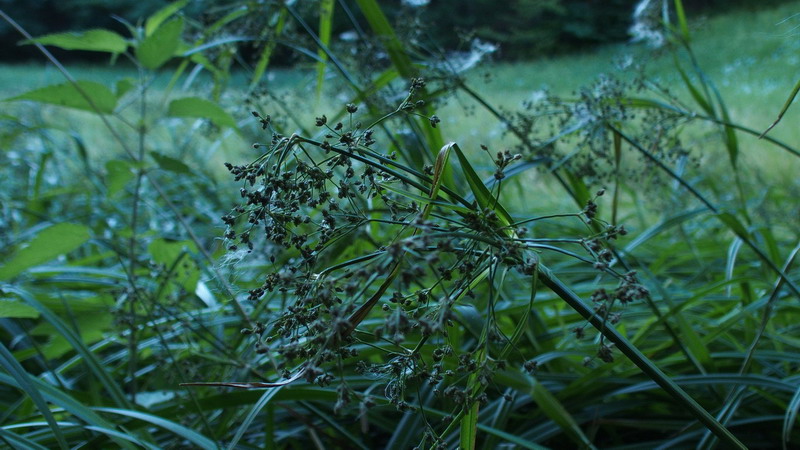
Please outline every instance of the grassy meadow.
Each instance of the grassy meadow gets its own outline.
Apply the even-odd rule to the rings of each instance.
[[[800,18],[795,15],[796,5],[789,3],[780,7],[753,11],[740,11],[708,17],[692,18],[693,47],[700,67],[717,86],[729,109],[732,121],[760,130],[766,129],[774,120],[795,82],[794,75],[800,62],[800,42],[796,39]],[[470,86],[497,107],[510,111],[519,110],[523,102],[536,98],[544,91],[567,97],[606,74],[624,79],[631,78],[636,65],[641,65],[649,76],[671,89],[679,98],[692,102],[679,76],[672,68],[673,61],[670,57],[636,43],[607,46],[580,53],[525,62],[497,63],[487,60],[467,72],[466,79]],[[309,98],[317,99],[314,69],[271,68],[264,78],[263,87],[280,102],[266,102],[265,109],[280,111],[291,110],[292,126],[311,124],[315,116],[337,110],[348,97],[335,94],[342,92],[333,74],[325,95],[310,103]],[[484,144],[492,148],[502,148],[512,145],[513,138],[472,99],[461,93],[436,107],[443,118],[442,130],[445,140],[465,143],[465,147],[475,150],[475,144]],[[51,64],[37,63],[5,65],[0,68],[0,96],[8,98],[31,89],[65,81],[62,74]],[[750,166],[769,171],[785,185],[799,169],[797,158],[788,158],[756,140],[744,136],[743,160]],[[103,82],[110,85],[122,78],[136,76],[135,69],[116,59],[114,64],[73,64],[68,67],[75,78]],[[800,129],[790,125],[797,112],[790,109],[785,124],[772,131],[774,138],[790,143],[800,141]],[[215,162],[237,157],[249,144],[248,139],[234,139],[219,147]],[[212,83],[206,71],[193,78],[185,76],[175,83],[191,92],[203,91]],[[242,102],[237,93],[246,90],[247,74],[234,71],[230,76],[228,102]],[[65,112],[80,117],[70,125],[86,136],[104,132],[93,120],[84,121],[85,113]],[[160,73],[151,83],[149,97],[157,99],[169,82],[171,73]],[[716,159],[716,152],[710,149],[703,154],[710,160]],[[244,120],[248,113],[247,108],[239,108],[239,119]],[[81,130],[84,122],[92,125]]]
[[[672,45],[657,50],[635,42],[525,62],[483,61],[463,74],[444,73],[432,62],[405,62],[373,8],[360,11],[390,51],[385,67],[367,73],[358,57],[341,52],[342,70],[308,61],[293,68],[267,66],[260,83],[251,90],[252,69],[196,70],[196,62],[224,64],[216,46],[198,40],[199,51],[175,57],[184,23],[177,3],[147,21],[141,36],[126,42],[112,64],[66,64],[71,77],[91,83],[87,93],[68,86],[25,94],[66,80],[46,62],[0,65],[0,215],[0,444],[13,448],[610,448],[798,448],[800,399],[800,268],[800,131],[796,104],[762,140],[798,81],[800,62],[800,3],[677,20],[664,29]],[[272,24],[292,20],[289,4],[270,11]],[[235,12],[218,24],[224,30],[245,13]],[[426,74],[427,85],[409,75]]]

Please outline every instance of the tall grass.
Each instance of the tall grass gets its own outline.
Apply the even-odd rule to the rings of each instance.
[[[70,69],[71,76],[105,85],[87,91],[67,84],[46,92],[7,92],[36,103],[18,103],[3,116],[2,242],[7,249],[0,270],[3,345],[0,349],[0,440],[14,448],[120,447],[285,448],[301,446],[371,448],[445,447],[664,448],[797,444],[798,379],[795,370],[798,233],[790,212],[798,185],[791,175],[798,156],[789,116],[761,141],[756,139],[777,113],[795,81],[780,59],[764,58],[753,67],[770,68],[786,87],[773,97],[726,91],[726,86],[748,86],[732,79],[719,34],[733,29],[730,16],[709,20],[707,31],[695,31],[679,12],[663,23],[675,60],[651,63],[655,74],[581,88],[608,56],[579,56],[515,67],[485,66],[497,80],[485,91],[473,77],[441,70],[442,64],[417,64],[375,1],[363,0],[356,3],[374,39],[363,43],[389,58],[377,74],[360,72],[375,58],[340,53],[326,35],[327,11],[316,29],[289,5],[254,5],[222,11],[184,43],[175,30],[195,25],[180,12],[185,0],[168,6],[131,31],[124,49],[112,49],[136,68],[89,75]],[[213,35],[247,17],[268,18],[256,63],[237,72],[230,57],[231,37]],[[306,73],[267,70],[276,39],[300,49],[317,70]],[[772,112],[762,124],[748,121],[748,100]],[[789,16],[785,8],[760,14],[758,24]],[[266,93],[252,90],[245,101],[240,88],[259,85],[272,72]],[[520,108],[545,83],[554,92]],[[30,88],[55,82],[37,71]],[[187,83],[198,64],[211,75]],[[316,112],[307,108],[318,93],[324,98]],[[237,181],[219,175],[224,160]],[[649,81],[665,83],[679,94],[668,94]],[[66,46],[62,36],[41,41]]]

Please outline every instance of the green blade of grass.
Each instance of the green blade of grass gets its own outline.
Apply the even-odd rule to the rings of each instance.
[[[359,439],[340,424],[340,421],[332,417],[328,414],[316,407],[311,402],[302,401],[301,404],[310,411],[338,432],[343,438],[347,440],[348,444],[345,448],[357,448],[363,450],[367,450],[370,448],[365,445]]]
[[[57,388],[37,378],[29,378],[30,382],[34,385],[33,389],[39,392],[44,399],[62,408],[67,412],[79,418],[89,424],[97,426],[101,430],[113,430],[115,425],[97,414],[89,407]],[[130,449],[136,449],[126,439],[120,439],[115,435],[108,436],[121,448]],[[0,383],[21,388],[16,379],[1,373],[0,374]]]
[[[759,135],[759,139],[764,138],[768,132],[774,128],[782,119],[784,115],[789,108],[800,91],[800,79],[794,87],[787,100],[784,104],[776,119],[764,132]]]
[[[782,430],[782,436],[783,438],[782,445],[785,450],[790,439],[792,429],[797,421],[798,411],[800,411],[800,386],[799,386],[787,406],[784,418]]]
[[[417,195],[387,183],[379,183],[381,187],[396,194],[397,194],[415,201],[421,204],[452,211],[459,213],[468,213],[472,211],[468,208],[450,203],[440,200],[433,200],[429,197],[424,197],[420,195]]]
[[[323,47],[329,47],[331,37],[334,8],[334,0],[321,0],[319,3],[319,29],[318,36]],[[316,101],[318,105],[321,98],[325,72],[327,65],[327,53],[320,48],[318,51],[318,61],[316,65],[317,74],[316,81]]]
[[[716,117],[716,113],[713,107],[709,101],[697,88],[690,80],[687,74],[676,60],[675,66],[685,86],[694,100],[709,116]]]
[[[151,414],[128,409],[96,407],[93,410],[119,415],[138,420],[163,428],[193,443],[199,448],[206,450],[217,450],[218,446],[211,440],[189,428],[167,419]]]
[[[254,405],[237,430],[233,438],[228,445],[227,450],[233,450],[244,435],[248,430],[250,426],[262,409],[269,404],[269,403],[277,393],[281,390],[281,386],[273,388],[267,389],[261,397]]]
[[[508,227],[514,222],[507,210],[497,201],[479,177],[472,166],[468,159],[458,145],[452,141],[444,147],[454,150],[461,167],[462,174],[467,182],[477,203],[481,208],[495,211],[503,227]],[[507,233],[511,233],[511,229],[507,229]]]
[[[548,269],[540,264],[539,269],[540,280],[613,343],[638,367],[660,387],[682,405],[725,443],[733,448],[747,449],[729,430],[723,426],[669,377],[614,328],[600,317],[564,284]]]
[[[12,448],[19,449],[48,450],[48,448],[28,438],[4,429],[0,427],[0,441],[6,442],[12,446]]]
[[[595,449],[596,448],[586,435],[572,416],[556,397],[538,381],[535,377],[532,377],[532,386],[530,394],[545,415],[555,422],[564,433],[572,440],[583,448]]]
[[[678,29],[683,40],[687,45],[690,41],[690,35],[687,21],[682,1],[680,0],[674,0],[674,4],[676,16],[678,23]]]
[[[459,449],[474,450],[476,446],[477,434],[477,428],[479,408],[480,407],[479,402],[475,401],[468,409],[461,421],[460,430]]]
[[[0,343],[0,364],[16,381],[20,389],[29,396],[46,421],[54,436],[58,445],[62,449],[68,449],[69,447],[64,436],[47,404],[38,389],[30,382],[29,375],[14,357],[4,344]]]
[[[131,404],[125,396],[120,387],[107,371],[100,363],[95,356],[71,327],[27,292],[14,286],[10,286],[5,289],[13,293],[21,298],[28,304],[37,310],[45,320],[49,322],[69,343],[74,350],[79,353],[91,371],[101,383],[110,396],[111,400],[117,405],[123,407],[131,407]]]
[[[356,0],[361,12],[374,32],[383,43],[393,64],[404,78],[409,79],[416,74],[416,70],[404,48],[403,44],[398,37],[381,8],[375,0]]]
[[[774,390],[781,392],[786,392],[795,393],[796,387],[793,382],[763,375],[758,375],[731,373],[717,373],[715,374],[685,375],[675,377],[670,379],[676,386],[712,386],[716,385],[737,387],[742,386],[749,386]],[[660,388],[664,388],[657,380],[653,379],[652,381],[643,382],[614,391],[609,395],[621,395],[647,391]]]
[[[258,84],[261,80],[268,66],[277,43],[277,39],[283,32],[288,14],[287,9],[282,8],[279,14],[277,22],[274,28],[273,27],[271,38],[265,43],[254,69],[249,86],[249,90],[252,91]]]

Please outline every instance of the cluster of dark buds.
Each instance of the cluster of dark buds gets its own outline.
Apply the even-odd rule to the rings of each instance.
[[[323,114],[314,120],[322,135],[319,139],[276,133],[269,117],[254,113],[262,128],[272,130],[271,143],[255,147],[264,153],[245,165],[225,164],[239,186],[240,201],[222,219],[229,250],[243,249],[270,258],[269,270],[248,293],[250,302],[269,301],[260,323],[241,331],[255,338],[255,352],[271,356],[281,376],[329,386],[336,379],[327,368],[358,357],[361,348],[382,350],[384,359],[358,365],[362,375],[386,379],[386,397],[401,411],[412,410],[405,388],[429,382],[435,394],[456,408],[487,402],[494,373],[507,367],[506,357],[482,351],[507,342],[509,337],[491,320],[483,342],[451,344],[451,329],[459,323],[458,307],[468,302],[485,302],[486,275],[514,268],[520,277],[535,276],[540,269],[540,251],[523,238],[529,230],[512,222],[502,207],[466,200],[457,193],[459,186],[444,186],[441,163],[412,169],[398,162],[395,152],[378,153],[373,132],[381,122],[397,114],[416,116],[436,128],[441,119],[419,113],[426,105],[412,96],[425,88],[424,80],[413,79],[408,94],[396,110],[364,126],[358,104],[343,106],[349,117],[335,123]],[[624,275],[618,289],[612,293],[596,292],[597,313],[607,315],[613,301],[625,304],[647,294],[632,273]],[[607,241],[625,234],[623,227],[611,226],[584,242],[584,247],[600,262],[608,264],[614,259]],[[502,150],[492,156],[497,199],[508,168],[522,156]],[[336,412],[346,409],[359,396],[342,380],[337,390]],[[596,198],[604,194],[600,190],[582,213],[595,230],[598,224]],[[517,366],[532,374],[538,366],[535,360],[517,361]],[[574,330],[581,338],[582,328]]]
[[[505,178],[505,171],[512,162],[520,160],[523,156],[520,154],[513,154],[508,150],[503,151],[498,151],[494,159],[496,170],[494,174],[494,178],[499,181]],[[489,153],[489,148],[485,145],[481,144],[481,149]]]

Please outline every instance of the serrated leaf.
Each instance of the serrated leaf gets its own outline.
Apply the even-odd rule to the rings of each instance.
[[[14,277],[28,268],[51,260],[60,255],[71,252],[87,241],[90,237],[90,230],[82,225],[67,223],[60,223],[47,228],[34,237],[27,245],[16,252],[6,264],[0,267],[0,280],[7,280]]]
[[[175,55],[180,46],[180,40],[184,26],[184,20],[180,17],[169,21],[159,27],[150,35],[145,38],[138,46],[136,50],[136,55],[141,65],[148,69],[157,69],[165,63]]]
[[[117,33],[108,30],[100,29],[95,29],[82,32],[71,32],[50,34],[26,41],[23,43],[36,43],[53,46],[68,50],[77,50],[107,52],[117,54],[124,52],[130,43]]]
[[[0,318],[36,318],[40,315],[36,309],[21,302],[10,300],[0,300]]]
[[[225,126],[227,127],[236,128],[236,121],[217,104],[207,100],[196,97],[188,97],[186,98],[178,99],[171,102],[168,108],[168,115],[174,117],[202,118],[211,120],[214,124],[221,127]]]
[[[96,112],[104,114],[112,114],[116,106],[117,98],[109,88],[102,84],[90,81],[77,81],[80,90],[70,83],[63,83],[32,90],[4,101],[12,101],[25,100]]]
[[[179,160],[162,154],[152,150],[151,155],[161,169],[181,174],[191,174],[192,170],[186,164]]]

